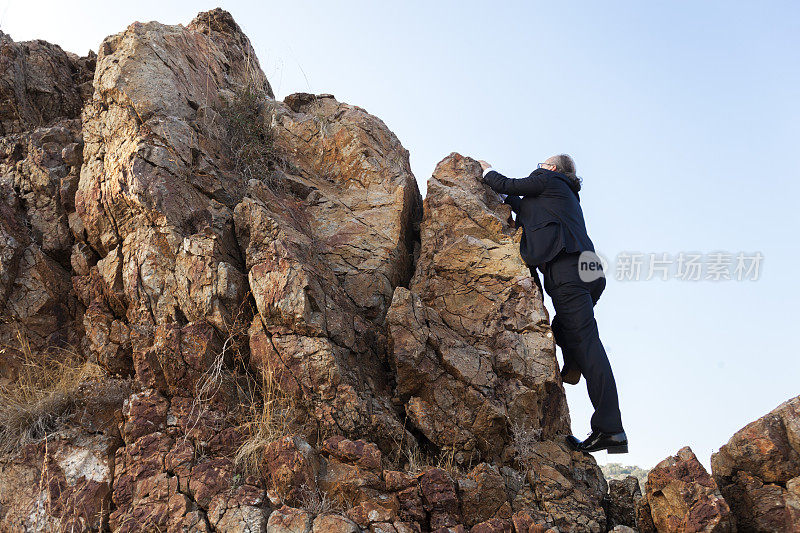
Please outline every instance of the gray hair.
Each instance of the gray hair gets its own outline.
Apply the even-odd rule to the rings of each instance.
[[[560,154],[549,157],[544,163],[555,165],[557,171],[572,177],[576,177],[576,169],[574,160],[567,154]]]

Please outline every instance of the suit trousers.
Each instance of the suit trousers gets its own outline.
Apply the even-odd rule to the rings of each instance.
[[[544,289],[551,297],[555,311],[552,328],[556,342],[561,348],[565,363],[576,364],[585,378],[589,397],[595,410],[591,420],[591,430],[614,434],[623,430],[615,381],[609,360],[601,341],[593,309],[606,285],[606,279],[602,276],[592,281],[581,281],[578,263],[579,253],[562,252],[543,266]]]

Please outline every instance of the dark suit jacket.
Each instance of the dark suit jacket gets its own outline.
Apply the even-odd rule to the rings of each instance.
[[[527,178],[510,179],[495,171],[489,171],[482,180],[498,193],[507,194],[506,203],[510,204],[516,215],[517,224],[523,226],[523,234],[520,246],[520,254],[527,265],[534,267],[543,265],[554,258],[563,250],[571,252],[594,251],[594,246],[587,233],[579,198],[580,182],[575,178],[571,178],[564,174],[544,169],[536,169]]]

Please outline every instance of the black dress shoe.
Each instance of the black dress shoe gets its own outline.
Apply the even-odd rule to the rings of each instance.
[[[592,431],[590,435],[585,440],[581,442],[573,436],[568,437],[568,442],[575,450],[586,452],[593,452],[605,450],[610,454],[628,453],[628,442],[627,437],[624,431],[617,433],[605,433],[597,431]]]

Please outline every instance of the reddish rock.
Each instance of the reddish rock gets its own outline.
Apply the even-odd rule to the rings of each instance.
[[[270,533],[309,533],[311,530],[311,517],[309,513],[301,509],[293,508],[284,505],[270,514],[267,524],[267,531]]]
[[[647,497],[655,527],[660,531],[691,532],[705,531],[710,532],[723,532],[736,531],[735,522],[726,503],[713,479],[699,462],[689,447],[683,447],[677,454],[662,461],[650,471],[645,485]]]
[[[362,528],[366,528],[375,523],[390,523],[396,519],[399,507],[399,502],[395,497],[388,495],[382,495],[371,500],[365,501],[347,511],[347,516]]]
[[[424,507],[430,514],[430,526],[432,530],[442,527],[451,527],[461,523],[459,503],[454,482],[447,472],[438,468],[433,468],[426,471],[419,479],[419,483]]]
[[[735,434],[711,459],[712,472],[735,517],[739,531],[795,531],[800,529],[800,495],[789,489],[789,482],[800,477],[800,395],[785,402],[763,417],[749,424]]]
[[[209,505],[207,514],[210,525],[218,532],[238,532],[261,533],[266,532],[267,518],[264,507],[264,493],[263,489],[250,485],[242,485],[232,490],[216,494]]]
[[[264,454],[264,470],[270,481],[271,486],[286,503],[301,503],[303,498],[317,489],[317,476],[319,465],[315,450],[299,436],[290,435],[282,437],[268,445]]]
[[[376,472],[364,469],[354,465],[343,463],[332,457],[320,460],[320,469],[317,484],[322,491],[334,496],[341,503],[351,506],[357,505],[363,501],[374,497],[379,491],[383,492],[384,486],[379,476]]]
[[[383,477],[385,485],[387,491],[400,491],[409,487],[417,485],[417,476],[412,475],[405,472],[389,470],[383,470]]]
[[[396,493],[400,506],[400,516],[403,520],[421,522],[425,521],[427,516],[424,503],[423,503],[419,487],[415,486],[411,486]]]
[[[497,467],[482,462],[470,472],[465,479],[458,479],[458,486],[461,503],[461,508],[465,526],[472,526],[495,517],[503,505],[509,503],[505,483]]]
[[[344,462],[352,463],[360,467],[375,470],[380,469],[381,463],[381,453],[376,445],[362,440],[351,441],[341,436],[334,436],[325,440],[322,447],[322,451],[331,455]]]
[[[356,524],[347,518],[338,514],[328,513],[318,515],[314,520],[312,528],[312,533],[360,533],[360,530]]]
[[[481,167],[475,160],[453,153],[439,163],[428,184],[421,227],[421,253],[409,288],[397,288],[387,319],[397,380],[397,392],[413,425],[440,448],[453,451],[457,463],[478,459],[498,459],[512,442],[509,424],[529,424],[540,430],[546,439],[569,430],[566,402],[558,373],[555,348],[541,294],[519,254],[520,231],[509,226],[510,210],[481,180]]]
[[[3,458],[0,462],[0,529],[12,531],[49,530],[62,526],[80,531],[99,530],[107,517],[111,506],[111,488],[113,468],[113,456],[118,440],[102,435],[87,434],[78,429],[74,429],[53,437],[47,442],[27,445],[12,457]]]
[[[547,527],[537,524],[533,517],[526,511],[517,511],[512,518],[512,523],[514,527],[514,531],[517,533],[545,533],[550,531]]]
[[[130,396],[124,403],[123,412],[125,419],[122,429],[122,436],[126,443],[131,444],[144,435],[163,430],[166,426],[167,420],[167,412],[169,408],[169,401],[156,390],[149,389]]]
[[[481,522],[475,525],[470,529],[470,533],[512,533],[513,531],[512,522],[509,520],[495,518]]]

